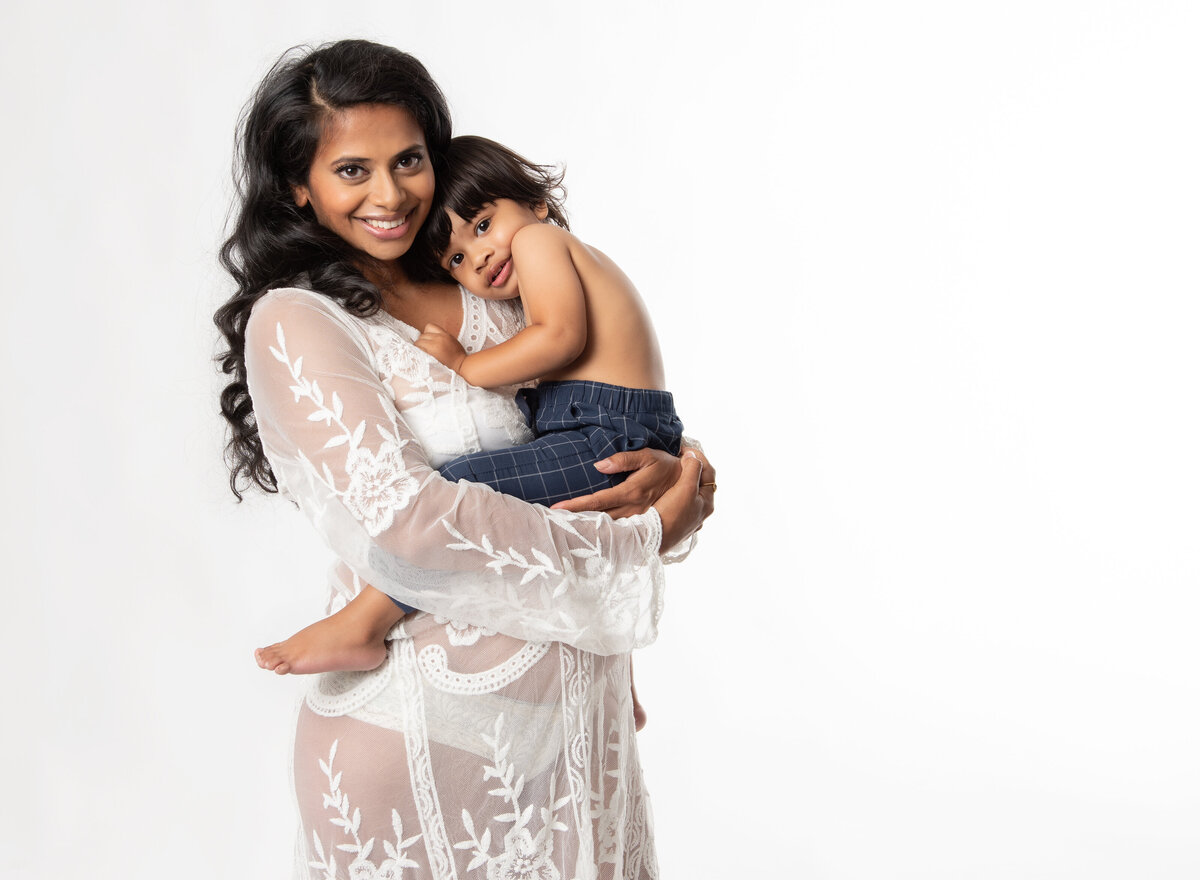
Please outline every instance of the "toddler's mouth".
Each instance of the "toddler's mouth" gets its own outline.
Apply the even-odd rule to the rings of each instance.
[[[511,273],[511,257],[502,261],[491,274],[489,280],[489,286],[495,287],[502,286],[508,279]]]

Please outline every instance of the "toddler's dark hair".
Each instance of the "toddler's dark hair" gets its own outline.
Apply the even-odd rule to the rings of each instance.
[[[564,171],[554,166],[534,164],[496,141],[477,136],[459,136],[452,139],[440,157],[441,161],[436,171],[436,191],[435,201],[425,227],[428,243],[435,255],[440,256],[448,247],[451,231],[447,209],[465,219],[471,219],[488,203],[501,199],[510,199],[534,209],[544,201],[551,221],[565,229],[569,227],[563,203],[566,193],[562,184]]]

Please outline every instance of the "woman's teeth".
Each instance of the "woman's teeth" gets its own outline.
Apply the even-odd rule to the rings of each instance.
[[[374,228],[387,230],[397,228],[402,225],[407,218],[407,214],[405,217],[394,221],[386,221],[370,219],[364,219],[366,223]]]

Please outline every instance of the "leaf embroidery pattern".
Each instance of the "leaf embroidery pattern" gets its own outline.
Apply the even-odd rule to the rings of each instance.
[[[327,778],[329,791],[323,795],[323,806],[337,813],[329,822],[340,829],[351,841],[331,846],[327,851],[316,830],[312,832],[315,857],[307,865],[325,872],[324,880],[337,880],[336,855],[338,851],[354,855],[347,867],[348,875],[356,880],[400,880],[405,868],[419,868],[420,864],[408,856],[407,850],[422,837],[420,833],[405,839],[400,814],[393,808],[391,818],[395,841],[384,840],[382,846],[386,858],[377,865],[369,859],[375,847],[375,838],[371,837],[364,842],[359,835],[362,817],[360,809],[356,808],[351,812],[349,797],[340,787],[342,772],[334,773],[333,767],[339,740],[333,740],[328,760],[318,759],[320,768]]]
[[[504,835],[504,849],[496,855],[491,854],[492,840],[491,829],[486,827],[478,834],[472,816],[465,808],[462,813],[462,820],[468,838],[455,844],[455,848],[470,850],[473,856],[466,870],[473,870],[486,864],[488,880],[522,880],[527,877],[542,880],[559,880],[561,874],[552,861],[553,831],[568,831],[567,825],[557,818],[557,812],[569,802],[570,796],[565,796],[540,809],[541,828],[534,835],[529,831],[534,805],[529,803],[523,810],[519,801],[525,785],[525,775],[516,776],[516,768],[507,758],[512,742],[504,738],[504,716],[502,712],[497,716],[492,735],[483,734],[480,738],[493,749],[493,764],[484,766],[484,781],[495,778],[499,785],[488,791],[489,795],[502,798],[509,807],[509,811],[492,816],[492,821],[508,823],[512,826]],[[549,791],[556,791],[556,778],[552,775],[549,780]]]
[[[288,355],[282,325],[277,323],[276,334],[278,348],[270,347],[271,354],[288,368],[293,381],[290,388],[297,403],[306,398],[314,407],[307,417],[309,422],[323,422],[327,427],[339,429],[324,443],[323,450],[346,446],[345,472],[348,480],[345,490],[339,490],[327,462],[322,462],[323,481],[329,490],[339,497],[347,509],[364,524],[369,534],[376,536],[391,526],[396,511],[404,509],[419,490],[418,481],[409,474],[400,452],[410,441],[398,435],[394,420],[389,428],[376,424],[380,442],[376,452],[363,445],[366,428],[365,419],[352,428],[343,421],[343,403],[336,391],[331,394],[328,403],[317,381],[311,381],[303,375],[303,355],[292,361]],[[379,394],[382,413],[392,411],[392,404]],[[313,473],[318,471],[302,451],[299,458]]]

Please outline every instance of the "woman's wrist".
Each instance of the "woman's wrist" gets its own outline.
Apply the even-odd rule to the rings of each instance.
[[[662,547],[668,550],[676,546],[701,527],[705,518],[712,513],[715,490],[715,472],[702,455],[689,449],[682,458],[682,472],[680,478],[654,505],[661,519],[662,531]]]

